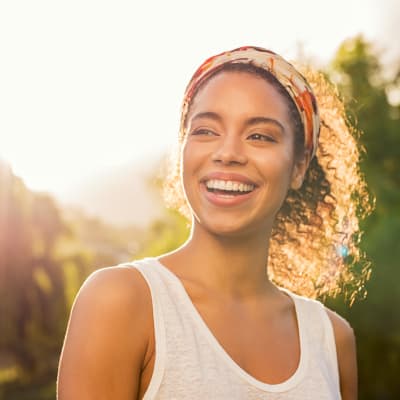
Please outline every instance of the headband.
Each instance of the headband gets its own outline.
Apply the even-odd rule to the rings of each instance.
[[[250,64],[263,69],[272,74],[286,90],[294,102],[298,110],[304,129],[304,141],[305,149],[310,152],[311,158],[315,155],[318,143],[318,139],[320,128],[320,120],[316,100],[314,95],[310,86],[302,74],[295,69],[292,65],[280,56],[269,50],[259,47],[245,46],[210,57],[197,69],[187,87],[185,92],[183,106],[183,119],[185,118],[191,101],[196,89],[212,75],[219,70],[223,69],[225,65],[237,63],[244,64]]]

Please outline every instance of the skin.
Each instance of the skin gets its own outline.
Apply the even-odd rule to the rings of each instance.
[[[285,101],[272,85],[254,75],[242,72],[223,72],[210,80],[198,93],[193,101],[187,120],[187,134],[182,154],[182,174],[185,191],[193,216],[191,235],[187,242],[178,250],[160,257],[160,261],[179,277],[192,301],[211,331],[234,361],[242,368],[258,380],[272,384],[284,382],[296,371],[300,357],[297,321],[293,301],[269,280],[265,267],[268,256],[268,243],[274,219],[290,187],[296,189],[300,188],[309,160],[308,154],[295,160],[293,132]],[[151,298],[147,285],[137,271],[122,267],[113,267],[97,271],[85,283],[78,294],[71,315],[59,368],[58,395],[59,400],[114,399],[141,399],[150,381],[155,359]],[[334,328],[338,360],[342,400],[357,399],[357,370],[354,332],[347,322],[331,310],[326,310]],[[205,188],[204,179],[215,174],[239,174],[255,185],[255,189],[245,200],[235,204],[228,198],[211,197]]]

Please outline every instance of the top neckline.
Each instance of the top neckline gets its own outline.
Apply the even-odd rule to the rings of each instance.
[[[275,384],[266,383],[257,379],[251,375],[241,367],[236,362],[227,352],[218,340],[214,335],[193,303],[182,282],[179,277],[164,265],[156,258],[146,258],[150,261],[154,261],[159,270],[165,277],[174,283],[182,295],[182,299],[191,311],[191,315],[211,345],[218,353],[228,366],[250,384],[264,391],[277,392],[281,392],[286,391],[297,385],[302,379],[305,373],[308,356],[308,350],[305,327],[303,320],[305,316],[302,312],[299,297],[285,288],[278,287],[282,292],[292,299],[295,308],[298,330],[297,334],[299,339],[300,347],[300,359],[296,370],[289,378],[282,382]]]

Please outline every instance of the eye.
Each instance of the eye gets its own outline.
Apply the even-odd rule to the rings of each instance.
[[[218,134],[213,131],[209,129],[202,128],[198,128],[200,129],[197,129],[192,132],[191,131],[191,135],[196,135],[201,136],[199,135],[206,136],[215,136]]]
[[[256,141],[274,142],[277,142],[275,138],[270,135],[258,133],[254,133],[249,136],[248,139]]]

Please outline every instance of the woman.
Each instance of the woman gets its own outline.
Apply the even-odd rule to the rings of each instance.
[[[316,301],[293,292],[312,296],[337,293],[338,287],[354,281],[361,282],[365,275],[356,276],[349,271],[347,259],[358,260],[360,256],[354,240],[358,225],[355,209],[364,187],[357,168],[358,153],[356,144],[343,119],[343,109],[329,86],[316,75],[310,75],[319,98],[322,121],[320,144],[320,119],[315,98],[309,84],[293,66],[276,54],[261,48],[243,47],[210,58],[197,70],[187,88],[183,104],[180,142],[181,155],[173,176],[181,177],[187,209],[192,221],[190,237],[183,246],[171,253],[97,271],[82,286],[72,310],[60,363],[58,386],[58,399],[315,399],[355,399],[357,395],[357,372],[354,334],[348,322]],[[172,197],[182,207],[176,190]]]

